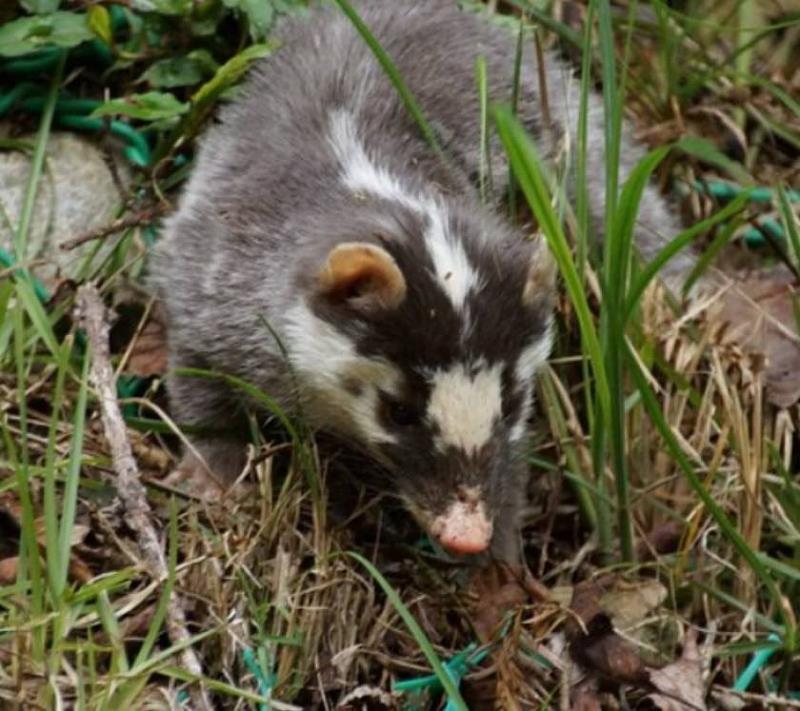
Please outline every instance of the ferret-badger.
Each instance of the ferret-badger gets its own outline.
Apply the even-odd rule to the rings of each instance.
[[[452,553],[480,553],[516,563],[520,557],[519,516],[528,473],[525,458],[534,375],[550,354],[554,267],[544,244],[527,240],[502,217],[502,205],[482,205],[477,184],[481,169],[480,110],[475,78],[476,57],[487,59],[491,102],[510,103],[517,37],[481,16],[460,11],[454,0],[357,2],[357,10],[397,66],[449,158],[444,163],[428,144],[369,48],[344,15],[330,6],[284,24],[278,34],[280,49],[253,69],[240,97],[224,111],[201,145],[192,177],[154,258],[154,276],[167,312],[171,370],[194,367],[242,377],[291,409],[297,398],[309,423],[364,451],[390,475],[399,496],[423,528]],[[245,465],[245,402],[223,379],[171,376],[168,388],[177,421],[214,426],[218,432],[191,440],[202,461],[188,452],[181,466],[186,470],[207,465],[219,480],[231,482]],[[566,142],[575,147],[580,90],[569,68],[551,55],[541,83],[531,41],[523,56],[518,115],[549,158]],[[646,189],[640,211],[636,246],[647,260],[678,232],[676,221],[653,188]],[[590,104],[588,166],[590,207],[594,224],[602,226],[604,206],[603,116],[598,96]],[[505,194],[508,169],[500,144],[493,138],[490,165],[496,195]],[[644,153],[630,138],[622,139],[621,181]],[[539,85],[546,86],[548,111],[544,116]],[[681,270],[692,258],[680,257],[672,269]]]

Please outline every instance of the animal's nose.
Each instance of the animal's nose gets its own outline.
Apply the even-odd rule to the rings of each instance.
[[[431,528],[431,532],[443,547],[450,552],[458,554],[473,554],[485,551],[490,545],[493,527],[491,522],[488,518],[482,501],[474,502],[454,501],[444,513],[435,518]]]

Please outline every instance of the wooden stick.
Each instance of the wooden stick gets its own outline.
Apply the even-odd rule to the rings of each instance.
[[[105,308],[97,288],[90,283],[79,288],[77,296],[77,316],[88,337],[92,352],[91,380],[97,392],[105,435],[110,446],[116,478],[115,482],[118,495],[127,513],[127,524],[135,531],[144,567],[155,580],[165,580],[168,575],[167,561],[154,525],[152,514],[134,457],[116,394],[114,374],[110,361],[109,340],[109,324]],[[168,605],[166,620],[169,637],[174,645],[185,644],[190,637],[186,624],[186,619],[179,595],[173,593]],[[180,653],[182,665],[191,675],[202,676],[202,667],[192,647],[187,644]],[[193,699],[197,708],[210,711],[212,707],[203,687],[199,683],[194,690]]]

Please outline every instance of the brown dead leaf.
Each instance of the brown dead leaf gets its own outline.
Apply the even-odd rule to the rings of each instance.
[[[168,367],[168,360],[166,326],[165,316],[160,305],[156,303],[144,325],[132,344],[125,372],[141,377],[147,377],[164,374]]]
[[[646,580],[629,583],[622,580],[617,580],[613,588],[601,595],[600,604],[603,609],[612,619],[615,626],[623,630],[635,626],[647,618],[650,613],[661,605],[668,596],[668,592],[664,585],[655,580]]]
[[[19,546],[21,506],[16,496],[11,492],[6,492],[0,496],[0,532],[3,545],[3,551],[0,555],[17,550]],[[72,552],[70,556],[68,575],[70,580],[85,583],[92,579],[93,575],[90,568],[76,553]],[[12,584],[16,579],[18,564],[18,556],[14,555],[0,559],[0,584]],[[80,524],[74,524],[71,533],[70,542],[72,546],[78,545],[84,541],[90,530],[87,526]],[[44,519],[40,517],[34,521],[38,546],[43,557],[46,536]]]
[[[601,598],[614,584],[614,576],[608,575],[601,578],[584,581],[575,587],[570,608],[575,616],[564,625],[572,656],[586,671],[596,674],[604,679],[619,683],[647,686],[649,682],[647,669],[633,645],[615,633],[609,615],[602,609]]]
[[[705,691],[702,678],[702,662],[697,643],[697,632],[691,628],[685,636],[682,657],[676,661],[660,669],[650,671],[650,681],[659,693],[648,694],[640,708],[658,709],[662,711],[683,711],[705,709]]]
[[[492,640],[507,612],[527,602],[529,598],[529,591],[520,572],[505,564],[493,562],[475,573],[467,588],[477,602],[473,607],[472,623],[476,633],[482,643]]]
[[[685,526],[685,521],[668,521],[654,527],[647,533],[645,539],[638,542],[636,549],[636,558],[640,561],[650,560],[656,555],[664,555],[677,551]]]
[[[587,627],[587,633],[579,636],[571,643],[570,648],[573,657],[586,669],[597,674],[602,678],[620,684],[629,684],[649,688],[649,676],[647,668],[633,645],[615,633],[610,618],[604,613],[600,613],[591,620]]]
[[[778,407],[789,407],[800,399],[800,338],[797,333],[793,301],[795,290],[792,276],[784,269],[776,269],[743,280],[727,289],[713,311],[714,316],[726,325],[723,334],[723,342],[736,345],[746,354],[761,354],[765,357],[767,400]]]
[[[568,620],[565,629],[568,639],[572,640],[584,632],[584,628],[595,617],[603,612],[600,601],[603,594],[610,590],[614,582],[614,576],[606,575],[601,577],[590,579],[579,583],[572,589],[572,599],[569,605],[574,617]]]

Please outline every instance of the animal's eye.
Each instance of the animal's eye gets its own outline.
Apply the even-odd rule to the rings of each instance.
[[[396,401],[389,403],[388,408],[389,417],[394,425],[401,427],[408,427],[418,424],[420,419],[418,411],[412,407]]]

